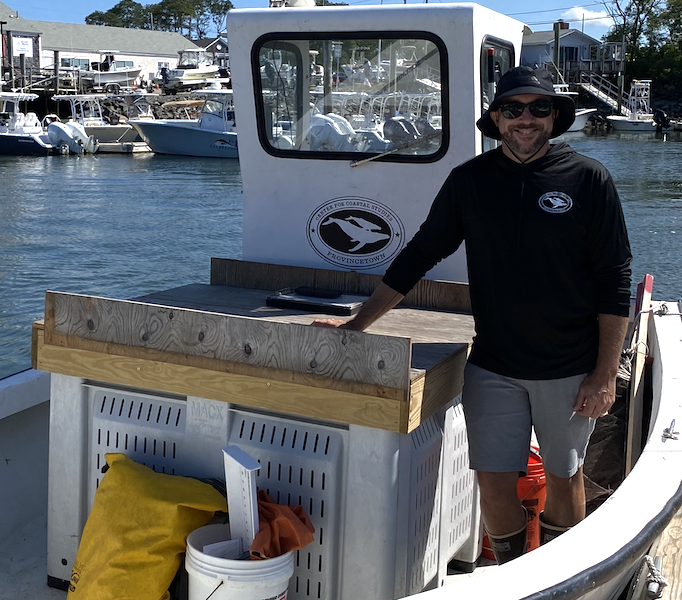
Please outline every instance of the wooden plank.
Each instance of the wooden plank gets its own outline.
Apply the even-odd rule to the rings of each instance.
[[[378,285],[382,276],[351,271],[341,271],[271,264],[219,258],[211,258],[211,285],[221,285],[274,291],[278,289],[305,286],[339,290],[349,294],[370,295]],[[471,313],[471,306],[468,284],[423,279],[408,294],[401,304],[413,307]]]
[[[45,335],[47,344],[90,350],[89,341],[115,344],[120,347],[143,348],[246,364],[267,370],[274,369],[321,376],[330,379],[371,384],[409,390],[410,339],[393,336],[382,336],[344,330],[311,327],[292,323],[283,323],[135,302],[72,294],[48,292],[46,296]]]
[[[275,321],[308,325],[315,319],[329,317],[321,312],[315,312],[266,306],[266,298],[270,291],[224,286],[213,286],[205,284],[190,284],[175,288],[152,293],[130,299],[136,301],[241,316]],[[413,341],[412,366],[415,367],[415,342],[440,345],[446,343],[471,343],[474,333],[473,317],[467,314],[405,307],[401,305],[392,310],[374,323],[366,332],[382,335],[392,335],[400,337],[408,337]],[[443,357],[439,357],[433,364]]]
[[[45,332],[37,325],[33,330],[36,350],[35,365],[38,370],[63,374],[111,384],[175,394],[197,396],[287,414],[322,420],[353,424],[399,432],[401,412],[406,405],[404,401],[366,396],[322,388],[312,391],[310,387],[263,378],[209,370],[191,366],[171,364],[160,361],[101,353],[82,349],[50,345],[45,342]]]
[[[629,474],[640,455],[642,444],[643,394],[643,374],[648,351],[647,339],[653,280],[653,276],[647,274],[638,285],[638,289],[635,307],[635,322],[631,347],[634,352],[634,358],[632,362],[631,379],[629,388],[628,407],[628,428],[626,436],[626,448],[625,475]]]
[[[463,346],[460,350],[449,355],[421,377],[412,380],[409,409],[405,434],[413,430],[445,404],[461,393],[463,386],[463,372],[467,357],[467,347]]]
[[[106,342],[68,338],[61,346],[81,349],[101,354],[154,361],[174,365],[194,367],[219,372],[225,372],[252,377],[267,377],[267,379],[307,386],[311,388],[310,395],[315,396],[315,388],[321,388],[400,401],[407,403],[407,394],[405,390],[357,382],[342,381],[305,373],[298,373],[277,369],[265,369],[246,364],[198,356],[168,352],[151,348],[135,347]],[[32,364],[36,369],[37,350],[32,349]],[[44,326],[41,322],[35,322],[32,330],[43,330]],[[415,377],[421,376],[422,370],[415,370]]]

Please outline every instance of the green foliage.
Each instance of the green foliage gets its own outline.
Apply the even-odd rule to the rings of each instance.
[[[225,29],[228,10],[234,8],[230,0],[162,0],[155,4],[142,5],[132,0],[122,0],[106,12],[96,11],[88,15],[85,19],[86,24],[132,28],[152,29],[171,32],[177,32],[195,39],[207,37],[213,27],[218,34]]]
[[[612,6],[611,13],[617,24],[606,37],[607,41],[626,41],[626,73],[627,79],[652,79],[652,95],[654,99],[679,99],[682,95],[682,0],[616,0]]]

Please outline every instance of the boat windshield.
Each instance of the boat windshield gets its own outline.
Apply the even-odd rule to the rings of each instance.
[[[339,159],[348,160],[348,155],[381,156],[387,160],[433,162],[445,153],[448,138],[447,119],[441,108],[446,94],[446,55],[442,41],[431,33],[390,34],[381,32],[381,36],[358,39],[348,34],[336,34],[312,39],[275,34],[261,39],[252,52],[253,67],[260,73],[257,108],[261,142],[269,153],[281,156]]]
[[[223,102],[217,99],[207,99],[204,104],[201,111],[203,113],[207,113],[221,115],[225,105]]]

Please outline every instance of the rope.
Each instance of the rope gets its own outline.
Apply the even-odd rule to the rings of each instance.
[[[654,565],[654,560],[651,556],[647,555],[645,557],[646,564],[649,570],[649,574],[647,578],[647,584],[656,584],[658,585],[657,591],[651,590],[649,585],[648,586],[650,592],[653,592],[654,596],[650,593],[646,594],[650,597],[655,598],[660,598],[662,595],[662,589],[669,585],[669,584],[658,568]]]

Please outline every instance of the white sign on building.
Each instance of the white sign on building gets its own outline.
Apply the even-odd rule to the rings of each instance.
[[[27,37],[12,37],[13,47],[13,56],[19,56],[23,54],[27,57],[32,58],[33,56],[33,38]]]

